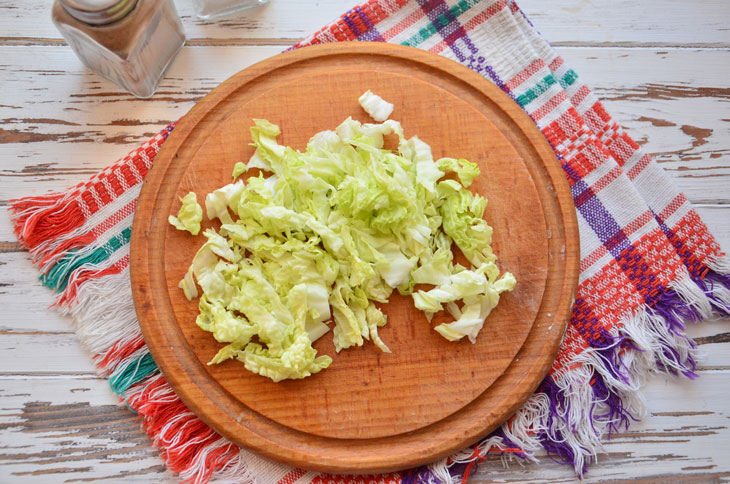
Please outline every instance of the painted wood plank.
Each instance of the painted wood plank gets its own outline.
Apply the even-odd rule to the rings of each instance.
[[[730,368],[730,338],[730,319],[723,319],[704,321],[698,324],[692,324],[687,327],[687,335],[694,339],[698,345],[697,356],[697,363],[700,368],[709,370],[712,369],[726,369]]]
[[[730,35],[726,28],[728,5],[725,0],[706,0],[699,2],[688,0],[655,0],[639,2],[628,0],[557,0],[550,2],[550,9],[543,0],[522,0],[517,3],[546,37],[553,43],[586,45],[597,44],[619,45],[623,44],[666,45],[705,45],[730,46]],[[314,3],[288,0],[272,0],[264,7],[244,12],[237,16],[215,22],[206,22],[195,17],[189,0],[175,0],[188,38],[194,41],[201,39],[227,39],[284,42],[291,42],[312,33],[350,8],[361,3],[349,0],[320,0]],[[46,0],[26,0],[19,2],[0,0],[0,17],[9,20],[0,37],[5,38],[38,38],[59,39],[60,36],[50,20],[50,2]]]
[[[48,375],[77,374],[97,374],[91,360],[91,356],[81,347],[74,333],[32,333],[12,332],[10,333],[0,334],[0,354],[2,354],[2,367],[0,367],[0,375],[23,375],[44,374]]]
[[[181,116],[212,87],[247,65],[279,52],[280,47],[240,46],[185,48],[165,79],[157,95],[148,101],[136,100],[83,68],[66,46],[0,46],[0,55],[9,66],[26,64],[23,70],[0,66],[5,92],[0,112],[0,200],[62,189],[88,177],[172,120]],[[646,143],[646,147],[673,176],[678,186],[694,201],[713,203],[730,203],[730,119],[727,114],[730,103],[730,92],[724,80],[730,76],[730,50],[564,48],[560,51],[604,100],[608,110],[638,141]]]
[[[688,0],[651,0],[647,1],[621,0],[560,0],[547,3],[541,0],[517,0],[518,4],[534,24],[549,41],[555,44],[587,45],[591,44],[618,45],[627,44],[642,45],[714,45],[727,46],[730,42],[730,33],[727,29],[727,19],[730,11],[726,0],[714,0],[695,2]]]
[[[136,483],[149,482],[171,483],[179,481],[167,471],[131,413],[119,403],[104,381],[91,377],[68,376],[55,378],[41,377],[26,379],[0,377],[0,482],[41,484],[93,480]],[[615,436],[605,446],[608,454],[600,455],[598,463],[591,466],[584,482],[592,483],[630,479],[646,479],[650,482],[713,482],[711,475],[730,474],[730,463],[726,458],[726,443],[729,438],[727,396],[728,371],[705,371],[695,383],[673,378],[653,378],[645,388],[648,414],[642,422]],[[505,470],[497,457],[489,457],[487,462],[480,467],[470,482],[484,484],[488,482],[547,483],[573,482],[575,478],[571,469],[541,457],[540,464],[512,465]]]
[[[100,480],[108,482],[147,483],[154,481],[172,483],[177,481],[171,472],[167,471],[158,453],[151,445],[150,439],[142,432],[134,414],[122,405],[103,380],[92,377],[69,376],[52,378],[0,379],[0,482],[13,483],[56,483],[83,480]]]
[[[0,252],[0,297],[3,309],[0,313],[0,335],[7,333],[43,333],[56,332],[67,333],[71,332],[69,320],[50,307],[54,301],[53,292],[39,283],[37,268],[33,267],[30,261],[29,253],[25,252],[13,251],[15,252]]]

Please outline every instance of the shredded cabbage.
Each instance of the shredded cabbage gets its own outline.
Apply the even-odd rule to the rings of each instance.
[[[454,341],[466,337],[473,343],[491,310],[498,304],[500,293],[512,290],[516,282],[511,273],[500,274],[490,245],[492,229],[483,218],[487,200],[465,188],[479,175],[478,165],[463,159],[443,158],[434,162],[429,145],[416,137],[405,139],[400,122],[389,120],[379,124],[361,123],[348,117],[337,129],[314,134],[303,153],[277,143],[280,128],[266,120],[254,119],[251,134],[255,151],[245,170],[237,166],[233,178],[256,167],[262,172],[215,190],[205,198],[207,217],[221,221],[219,232],[209,229],[204,232],[207,242],[200,248],[180,286],[189,300],[198,296],[195,280],[201,291],[197,324],[225,345],[209,364],[236,358],[250,371],[275,380],[306,377],[331,365],[330,356],[318,356],[311,343],[332,329],[335,351],[362,345],[369,339],[384,352],[391,352],[377,332],[388,320],[377,303],[386,303],[394,289],[412,297],[416,308],[423,310],[428,320],[445,308],[455,320],[434,327],[444,338]],[[468,268],[454,262],[452,244],[459,248],[471,264]],[[394,135],[399,140],[396,151],[383,148],[386,135]],[[375,95],[368,92],[361,99],[364,108]],[[452,171],[459,180],[444,177]]]
[[[369,90],[362,94],[358,100],[363,109],[376,121],[381,122],[386,120],[392,113],[394,108],[393,104],[386,101]]]
[[[234,168],[232,173],[232,177],[234,180],[246,172],[248,168],[247,164],[246,164],[242,162],[239,162],[235,163]]]
[[[179,230],[190,232],[193,235],[198,235],[201,227],[202,215],[202,209],[197,202],[197,197],[195,192],[190,192],[180,199],[182,204],[176,217],[171,214],[168,218],[169,223]]]

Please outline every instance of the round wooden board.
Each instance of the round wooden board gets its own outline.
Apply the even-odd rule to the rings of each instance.
[[[381,43],[357,42],[310,47],[282,54],[245,69],[214,89],[180,121],[158,155],[141,192],[134,221],[131,251],[132,286],[138,318],[152,355],[179,397],[205,422],[232,441],[274,459],[302,467],[332,472],[383,472],[410,467],[438,459],[482,437],[499,425],[531,394],[549,369],[568,321],[578,275],[579,248],[575,213],[567,182],[551,148],[526,114],[506,95],[478,74],[445,58],[416,49]],[[173,229],[166,220],[179,209],[178,197],[195,190],[201,202],[210,191],[230,182],[233,163],[248,160],[253,151],[248,130],[253,118],[265,118],[281,126],[280,142],[301,150],[314,132],[333,128],[348,116],[370,122],[356,100],[368,88],[396,105],[392,118],[402,122],[407,136],[417,135],[431,146],[435,157],[464,157],[478,163],[483,171],[471,188],[490,200],[484,217],[494,229],[493,244],[501,269],[513,272],[519,283],[490,315],[475,345],[465,341],[449,343],[436,333],[409,299],[395,294],[383,308],[390,319],[380,335],[394,352],[386,355],[370,344],[335,354],[330,333],[314,343],[319,353],[334,357],[329,369],[303,380],[276,383],[248,372],[235,360],[212,366],[205,365],[222,345],[196,326],[197,301],[188,302],[177,287],[202,239]]]

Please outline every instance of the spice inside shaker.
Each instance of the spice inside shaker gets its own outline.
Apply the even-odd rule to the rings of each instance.
[[[55,25],[83,63],[93,71],[138,97],[145,98],[153,95],[166,69],[183,46],[185,37],[179,17],[171,0],[55,0],[52,12],[52,18]]]

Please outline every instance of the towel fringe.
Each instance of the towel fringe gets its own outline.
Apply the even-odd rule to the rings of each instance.
[[[77,191],[70,193],[53,193],[43,196],[10,200],[10,211],[15,233],[20,243],[30,251],[34,262],[38,264],[42,261],[53,256],[53,251],[46,250],[56,239],[72,231],[83,224],[86,218],[84,215],[77,197]]]
[[[707,263],[708,271],[702,278],[695,281],[699,287],[705,294],[713,308],[707,316],[707,318],[730,317],[730,257],[724,254],[710,258]]]
[[[534,395],[496,432],[478,445],[482,452],[475,454],[468,450],[455,455],[448,464],[448,477],[441,472],[443,462],[430,466],[442,484],[462,484],[463,463],[477,461],[491,448],[518,447],[523,453],[503,453],[502,460],[518,456],[534,461],[536,452],[543,447],[555,461],[572,465],[579,475],[583,475],[589,462],[598,460],[598,454],[604,450],[601,440],[615,432],[625,430],[630,424],[645,415],[645,402],[640,390],[652,373],[680,375],[696,378],[696,345],[685,333],[686,324],[712,317],[728,315],[730,296],[730,260],[722,257],[714,259],[703,279],[695,281],[687,273],[671,284],[665,293],[650,306],[646,306],[623,319],[615,336],[606,335],[605,346],[584,350],[560,373],[548,375]]]
[[[117,272],[83,280],[83,284],[79,283],[74,304],[63,304],[59,306],[61,313],[70,316],[78,338],[82,345],[93,357],[100,376],[106,377],[114,371],[117,365],[133,351],[141,347],[144,343],[141,331],[135,313],[129,280],[129,268]],[[103,305],[98,301],[106,301]]]
[[[141,419],[143,428],[160,452],[170,470],[179,473],[185,482],[193,484],[207,483],[212,477],[235,478],[237,482],[252,483],[252,478],[241,455],[241,450],[235,445],[221,437],[190,411],[177,396],[159,371],[157,371],[129,388],[123,395],[130,408],[137,412]]]

